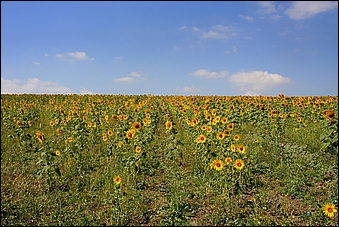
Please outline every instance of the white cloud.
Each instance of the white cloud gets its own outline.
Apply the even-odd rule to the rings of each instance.
[[[137,72],[133,72],[135,71],[132,72],[128,75],[135,77],[141,77],[141,74]]]
[[[228,49],[228,51],[224,51],[225,54],[229,54],[233,52],[234,53],[238,52],[237,51],[237,49],[234,45],[233,47],[232,45],[233,51],[229,51]]]
[[[56,54],[55,56],[58,58],[64,58],[64,54]]]
[[[33,61],[33,64],[36,65],[40,65],[40,63],[38,62]]]
[[[226,71],[214,72],[210,72],[204,69],[199,69],[192,73],[189,74],[191,75],[201,77],[205,77],[210,79],[215,78],[220,78],[227,77],[225,76],[229,73]]]
[[[268,16],[272,19],[278,19],[282,17],[278,14],[278,11],[275,7],[275,3],[272,1],[259,1],[258,3],[261,8],[258,11],[257,9],[257,13],[258,13],[262,15],[270,15]]]
[[[127,75],[127,76],[114,79],[113,82],[133,82],[141,79],[142,80],[146,78],[142,77],[145,74],[141,72],[137,72],[133,71],[132,72]]]
[[[253,18],[247,15],[241,15],[240,13],[239,17],[248,21],[253,21]]]
[[[80,93],[81,94],[94,94],[94,93],[84,88],[81,88]]]
[[[47,57],[50,55],[46,53],[44,56]]]
[[[118,56],[113,59],[119,60],[123,60],[125,58],[122,56]]]
[[[209,39],[207,38],[216,39],[223,39],[235,37],[238,35],[236,27],[235,27],[231,25],[227,26],[221,25],[213,25],[215,26],[211,26],[209,30],[205,30],[205,31],[200,28],[196,27],[188,28],[187,26],[183,26],[179,29],[183,30],[187,30],[195,33],[203,39]]]
[[[290,19],[299,20],[309,18],[314,16],[320,13],[332,10],[338,8],[338,2],[336,1],[296,1],[292,3],[292,5],[287,9],[286,9],[285,13]]]
[[[87,60],[95,60],[94,58],[90,58],[85,52],[81,51],[76,51],[74,52],[68,52],[65,54],[56,54],[55,57],[62,59],[69,60],[67,61],[74,62],[76,60],[82,61]]]
[[[192,31],[196,32],[200,31],[200,29],[196,27],[194,27],[193,26]]]
[[[30,94],[56,94],[60,93],[63,94],[67,93],[71,93],[71,89],[70,89],[59,84],[54,82],[46,81],[42,81],[37,78],[31,78],[26,81],[18,80],[17,79],[11,80],[7,80],[2,77],[1,78],[1,93],[4,94],[21,94],[25,93]]]
[[[127,77],[122,77],[114,79],[113,82],[132,82],[135,80],[133,78],[126,76]]]
[[[202,38],[205,39],[209,38],[218,39],[222,39],[229,38],[237,36],[236,29],[236,28],[232,26],[214,25],[215,26],[211,26],[211,30],[207,32],[203,32],[202,34]]]
[[[85,52],[77,51],[75,52],[68,52],[68,56],[69,56],[78,60],[94,60],[94,58],[89,58]]]
[[[246,91],[245,95],[246,94],[254,94],[256,95],[261,94],[267,90],[271,88],[281,86],[288,83],[292,82],[291,78],[284,77],[278,74],[273,74],[269,73],[266,71],[250,71],[248,72],[239,72],[234,74],[229,77],[229,81],[233,83],[238,87],[240,91]]]
[[[259,1],[258,3],[261,7],[257,12],[261,14],[270,14],[279,12],[275,9],[275,5],[273,1]]]
[[[190,94],[199,92],[200,90],[193,86],[187,86],[183,87],[177,87],[176,90],[177,92],[182,93],[188,93]]]

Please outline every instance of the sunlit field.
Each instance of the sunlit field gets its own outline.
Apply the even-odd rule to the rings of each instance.
[[[1,94],[1,225],[205,225],[338,225],[338,96],[314,96],[288,97],[281,94],[277,96],[167,96],[133,95],[9,95]]]

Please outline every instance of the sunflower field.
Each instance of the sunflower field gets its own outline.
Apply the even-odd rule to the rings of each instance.
[[[280,94],[276,96],[178,96],[130,95],[65,95],[1,94],[1,225],[226,225],[321,225],[338,226],[338,96],[305,96],[291,97]]]

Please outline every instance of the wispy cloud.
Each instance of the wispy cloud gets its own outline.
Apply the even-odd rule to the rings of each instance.
[[[194,72],[190,73],[190,75],[200,77],[204,77],[209,79],[220,78],[226,77],[228,73],[227,71],[214,72],[210,72],[204,69],[199,69]]]
[[[189,31],[193,33],[198,35],[201,39],[223,39],[232,38],[238,36],[237,29],[237,28],[231,25],[226,26],[224,25],[214,25],[209,28],[211,29],[204,29],[196,27],[192,27],[190,28],[186,26],[183,26],[179,29],[182,30]]]
[[[338,2],[336,1],[296,1],[291,3],[293,4],[287,9],[286,9],[285,13],[290,19],[299,20],[305,19],[308,18],[315,16],[320,13],[336,9],[338,8]]]
[[[81,88],[80,93],[81,94],[94,94],[94,93],[84,88]]]
[[[238,15],[239,17],[245,20],[249,21],[253,21],[253,18],[247,15],[240,15],[242,14]]]
[[[202,34],[202,38],[205,39],[209,38],[216,39],[222,39],[231,38],[237,36],[236,29],[233,25],[227,26],[219,25],[215,25],[210,27],[212,28],[207,32],[203,32]]]
[[[95,60],[95,58],[90,58],[85,52],[81,51],[76,51],[74,52],[61,53],[57,54],[54,56],[60,59],[64,59],[73,62],[76,60],[80,61],[91,60]],[[46,54],[45,55],[46,57]]]
[[[258,13],[265,16],[267,15],[272,19],[278,19],[282,17],[283,16],[280,16],[278,11],[275,6],[275,2],[271,1],[259,1],[258,3],[260,8],[257,10],[257,14]]]
[[[85,52],[79,51],[75,51],[77,52],[68,52],[68,56],[69,56],[78,60],[94,60],[94,58],[89,58]]]
[[[40,65],[40,63],[38,62],[33,61],[33,64],[36,65]]]
[[[282,86],[283,85],[292,82],[292,80],[279,74],[275,74],[269,73],[266,71],[250,71],[248,72],[239,72],[234,74],[229,77],[229,81],[235,84],[238,89],[243,92],[247,95],[256,95],[261,94],[266,91],[274,87]]]
[[[234,45],[233,47],[232,45],[233,51],[229,51],[228,49],[228,51],[224,51],[225,54],[229,54],[233,52],[234,53],[238,52],[237,51],[237,49]]]
[[[259,4],[261,8],[258,10],[257,11],[258,13],[263,14],[271,14],[276,13],[278,12],[276,8],[275,7],[275,3],[272,1],[259,1],[258,4]]]
[[[114,59],[119,60],[123,60],[125,58],[122,56],[117,56],[115,57],[114,58]]]
[[[15,80],[8,80],[1,77],[1,93],[4,94],[21,94],[25,93],[32,94],[60,94],[71,93],[71,89],[70,89],[59,84],[54,82],[46,81],[42,81],[37,78],[31,78],[25,81],[21,80],[13,79]]]
[[[180,93],[193,94],[198,93],[200,90],[197,88],[193,86],[186,86],[182,87],[178,87],[177,86],[176,91]]]
[[[132,82],[135,80],[133,78],[126,76],[127,77],[122,77],[114,79],[113,78],[113,82]]]
[[[140,79],[146,79],[143,77],[145,74],[141,72],[132,71],[132,72],[127,75],[128,76],[113,79],[112,81],[115,82],[132,82],[136,81]]]

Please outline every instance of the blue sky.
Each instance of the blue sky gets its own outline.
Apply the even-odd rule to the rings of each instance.
[[[303,96],[338,95],[338,2],[233,2],[193,1],[183,2],[177,1],[121,2],[117,1],[53,2],[12,2],[1,1],[1,93],[66,94],[117,94],[190,95],[270,95],[275,96],[281,93],[287,96]]]

